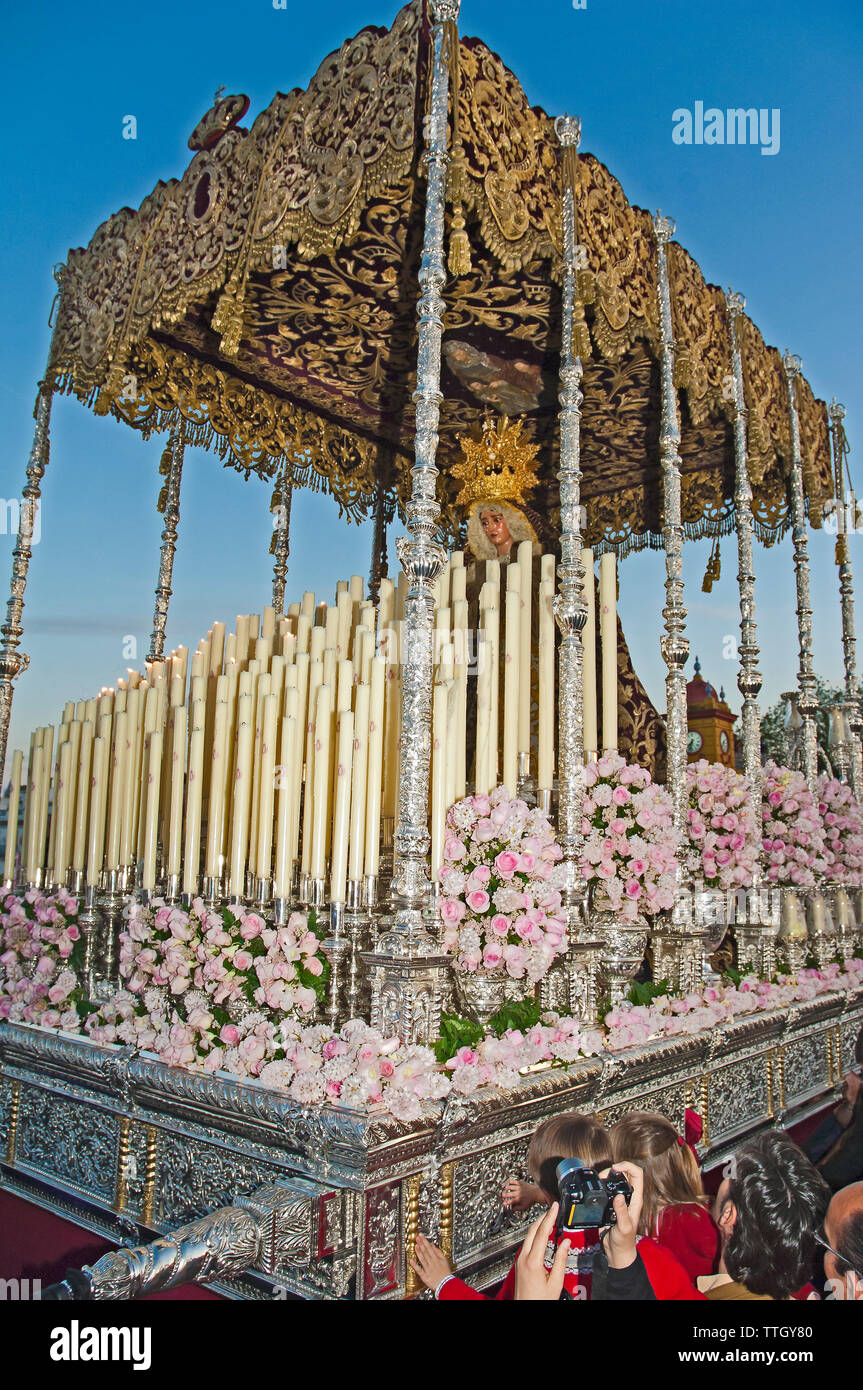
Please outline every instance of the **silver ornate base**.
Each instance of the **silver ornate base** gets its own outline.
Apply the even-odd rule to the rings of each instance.
[[[660,1040],[607,1057],[586,1059],[565,1072],[551,1068],[534,1070],[509,1092],[483,1091],[426,1105],[423,1119],[401,1125],[384,1112],[301,1106],[284,1094],[219,1076],[191,1073],[124,1049],[21,1025],[0,1024],[0,1181],[5,1189],[121,1244],[138,1244],[142,1233],[163,1234],[277,1185],[285,1195],[275,1238],[243,1274],[231,1252],[230,1223],[223,1227],[200,1277],[232,1298],[400,1299],[418,1292],[406,1263],[418,1229],[450,1248],[465,1279],[480,1288],[502,1275],[531,1217],[502,1211],[498,1195],[507,1175],[523,1175],[529,1138],[541,1119],[571,1108],[600,1114],[607,1124],[631,1108],[658,1109],[682,1129],[686,1107],[698,1109],[704,1124],[702,1147],[709,1166],[724,1160],[745,1135],[781,1118],[801,1117],[829,1103],[850,1060],[863,1018],[863,989],[853,996],[829,995],[793,1007],[742,1019],[709,1034]]]

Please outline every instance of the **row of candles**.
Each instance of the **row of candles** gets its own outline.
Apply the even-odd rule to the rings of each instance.
[[[377,607],[365,598],[360,576],[340,583],[331,606],[307,593],[280,618],[268,607],[261,616],[239,616],[233,634],[217,621],[191,657],[183,646],[90,700],[67,703],[58,730],[48,725],[32,734],[26,776],[22,751],[13,755],[4,879],[14,880],[20,796],[25,796],[21,865],[26,883],[66,883],[97,889],[111,876],[137,874],[141,889],[178,894],[291,899],[299,882],[320,901],[346,902],[348,884],[375,884],[380,870],[381,832],[394,824],[397,803],[406,582],[382,579]],[[476,717],[476,790],[489,791],[501,779],[514,791],[530,768],[532,715],[531,670],[538,661],[537,788],[551,796],[555,737],[554,557],[540,557],[538,612],[532,603],[534,558],[527,542],[507,566],[488,561],[479,599]],[[435,586],[435,683],[433,693],[430,805],[433,873],[440,867],[446,808],[468,791],[467,743],[469,645],[467,577],[461,552],[453,552]],[[600,560],[599,623],[603,657],[603,747],[617,744],[616,579],[613,556]],[[593,555],[584,551],[588,622],[584,630],[585,748],[597,750],[596,639]],[[504,652],[499,651],[501,610],[506,615]]]

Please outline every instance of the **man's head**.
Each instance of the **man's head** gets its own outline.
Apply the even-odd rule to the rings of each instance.
[[[843,1188],[832,1197],[824,1222],[824,1241],[826,1248],[824,1258],[825,1273],[836,1298],[850,1301],[863,1299],[863,1180]]]
[[[734,1156],[732,1176],[724,1180],[717,1193],[713,1211],[722,1239],[722,1265],[732,1280],[743,1284],[752,1293],[783,1300],[802,1287],[810,1277],[816,1254],[816,1235],[831,1197],[827,1184],[799,1148],[785,1133],[768,1131],[745,1144]]]

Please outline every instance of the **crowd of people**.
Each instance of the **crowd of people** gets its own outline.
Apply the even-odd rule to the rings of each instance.
[[[632,1111],[607,1130],[592,1115],[570,1112],[547,1119],[532,1136],[527,1161],[529,1180],[509,1179],[500,1197],[504,1208],[526,1211],[538,1205],[547,1209],[533,1222],[509,1273],[496,1294],[484,1295],[457,1276],[444,1253],[423,1234],[418,1235],[412,1267],[438,1300],[502,1299],[681,1300],[863,1300],[863,1084],[854,1070],[844,1079],[842,1100],[805,1143],[806,1152],[782,1129],[767,1129],[746,1141],[723,1165],[721,1182],[713,1197],[706,1193],[696,1151],[664,1115]],[[615,1196],[601,1226],[559,1221],[558,1165],[573,1158],[605,1179],[611,1171],[624,1175],[631,1194]]]

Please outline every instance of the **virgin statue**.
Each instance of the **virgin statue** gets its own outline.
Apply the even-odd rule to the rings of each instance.
[[[532,562],[531,582],[532,610],[531,682],[533,707],[531,765],[535,767],[538,670],[536,642],[542,555],[552,555],[559,561],[560,545],[544,515],[549,509],[547,488],[542,512],[529,508],[524,496],[542,486],[536,474],[538,447],[522,437],[522,420],[485,418],[480,440],[459,436],[463,457],[451,470],[462,486],[455,503],[467,511],[465,562],[469,625],[476,632],[480,624],[480,590],[490,580],[506,590],[505,567],[517,561],[520,543],[531,542]],[[659,781],[665,777],[665,726],[635,672],[618,617],[617,626],[618,708],[618,751],[629,761],[645,765]],[[601,715],[601,659],[600,634],[597,630],[597,707]],[[505,606],[500,602],[500,651],[505,650]],[[474,749],[468,747],[468,766]]]

